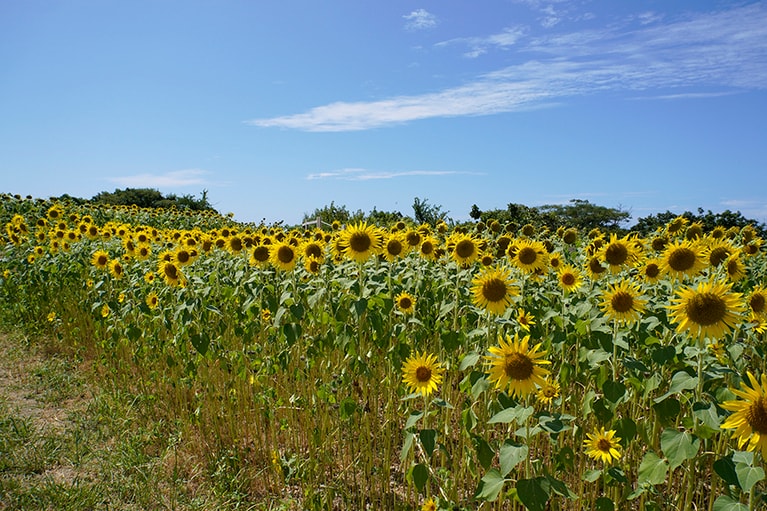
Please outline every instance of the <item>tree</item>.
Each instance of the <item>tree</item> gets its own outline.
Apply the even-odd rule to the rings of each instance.
[[[598,229],[609,232],[613,232],[622,230],[621,224],[627,222],[630,217],[630,213],[619,208],[610,208],[593,204],[587,200],[577,199],[572,199],[568,205],[545,205],[538,208],[545,220],[548,227],[554,229],[560,226],[574,227],[580,230],[587,231]]]
[[[413,205],[414,215],[414,219],[417,224],[428,224],[435,227],[440,221],[447,221],[448,217],[447,216],[448,212],[443,212],[441,206],[429,204],[427,199],[422,200],[415,196]]]
[[[101,192],[92,198],[92,202],[101,204],[122,205],[135,205],[142,208],[170,208],[174,207],[199,211],[204,210],[216,211],[209,202],[207,196],[207,190],[203,190],[200,199],[196,199],[193,195],[185,195],[178,198],[174,193],[164,197],[159,190],[148,188],[127,188],[123,190],[117,189],[113,192]]]
[[[316,208],[312,214],[304,214],[302,224],[309,223],[318,219],[324,224],[331,224],[335,221],[341,224],[347,224],[364,220],[364,214],[362,210],[352,213],[347,209],[345,205],[337,206],[332,200],[330,204],[320,208]]]

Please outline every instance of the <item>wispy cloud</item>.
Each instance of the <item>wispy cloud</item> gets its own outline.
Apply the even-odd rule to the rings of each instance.
[[[702,14],[667,23],[640,24],[634,29],[608,29],[563,33],[526,40],[519,55],[535,55],[528,60],[481,76],[463,85],[425,94],[401,96],[370,102],[338,102],[316,107],[298,114],[247,121],[249,125],[315,131],[349,131],[369,129],[429,118],[485,115],[529,109],[545,103],[560,102],[565,98],[615,91],[662,91],[669,99],[669,89],[677,89],[681,95],[699,92],[691,89],[704,87],[711,93],[712,88],[724,91],[767,89],[767,6],[756,4],[727,11]]]
[[[346,168],[331,171],[309,174],[307,180],[333,179],[337,180],[358,181],[388,179],[411,176],[429,176],[466,175],[482,175],[482,173],[458,171],[423,170],[401,171],[375,171],[362,168]]]
[[[470,58],[476,58],[488,52],[491,48],[504,49],[514,45],[523,37],[527,30],[524,26],[515,26],[513,27],[508,27],[498,33],[483,37],[457,38],[437,43],[435,46],[440,47],[452,45],[464,45],[469,48],[463,55]]]
[[[435,15],[423,9],[418,9],[402,17],[406,20],[405,28],[409,30],[421,30],[435,27],[437,24],[437,19]]]
[[[119,176],[108,179],[112,182],[127,187],[159,188],[163,187],[168,188],[181,187],[197,185],[207,185],[211,183],[205,177],[210,172],[200,169],[185,169],[183,170],[173,171],[162,174],[151,174],[147,173],[125,176]]]

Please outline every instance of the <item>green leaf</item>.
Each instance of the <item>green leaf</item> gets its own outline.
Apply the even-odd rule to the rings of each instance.
[[[661,448],[669,463],[669,467],[671,471],[680,466],[686,460],[694,458],[698,453],[700,445],[700,439],[685,431],[680,431],[669,429],[665,429],[661,435]]]
[[[679,402],[676,398],[669,398],[653,405],[653,408],[656,412],[662,424],[666,425],[673,424],[681,410],[681,406]]]
[[[697,402],[692,407],[694,416],[705,425],[712,429],[717,430],[720,428],[721,420],[717,411],[715,403]]]
[[[748,511],[748,506],[741,503],[731,497],[724,495],[720,495],[715,501],[713,507],[713,511]]]
[[[627,446],[629,442],[633,440],[637,432],[637,427],[635,422],[629,417],[623,417],[623,418],[615,422],[613,428],[616,432],[616,434],[621,440],[621,445]]]
[[[678,371],[673,375],[669,389],[665,394],[655,399],[655,402],[658,403],[664,400],[671,395],[687,390],[691,390],[696,388],[698,384],[698,378],[691,375],[684,371]]]
[[[528,446],[524,444],[519,444],[515,443],[508,439],[500,448],[499,458],[500,460],[501,475],[505,477],[507,475],[522,461],[527,458],[529,451]]]
[[[464,356],[459,366],[459,371],[463,371],[469,368],[474,366],[480,359],[480,355],[475,352],[470,352]]]
[[[732,456],[728,456],[716,460],[713,464],[713,469],[728,485],[732,485],[740,487],[740,485],[735,468],[735,465],[732,459]]]
[[[620,483],[624,484],[629,483],[624,471],[620,467],[611,467],[607,470],[607,474],[614,480]]]
[[[400,461],[403,462],[406,460],[411,449],[413,444],[415,435],[410,432],[406,432],[404,441],[400,456]]]
[[[415,485],[419,492],[423,493],[425,487],[429,476],[427,467],[423,464],[419,463],[413,467],[412,471],[412,475],[413,481]]]
[[[613,501],[606,497],[599,497],[595,502],[595,511],[614,511],[615,507]]]
[[[436,443],[436,438],[437,432],[433,429],[422,429],[419,433],[419,439],[427,455],[431,457],[435,447]]]
[[[663,483],[666,479],[668,468],[668,463],[665,459],[659,458],[653,451],[648,451],[643,458],[638,469],[638,484],[646,484],[655,485]]]
[[[475,445],[478,459],[480,463],[484,469],[488,469],[492,463],[495,456],[495,452],[489,444],[484,438],[478,436],[474,436]]]
[[[588,469],[583,474],[582,479],[587,482],[595,482],[600,478],[602,474],[602,470],[596,469]]]
[[[488,471],[482,478],[477,492],[475,497],[479,499],[483,499],[489,502],[492,502],[496,500],[506,480],[497,469],[493,468]]]
[[[521,424],[534,413],[534,406],[526,407],[519,405],[512,408],[507,408],[496,414],[488,421],[488,424],[503,423],[508,423],[516,420],[518,424]]]
[[[358,406],[355,400],[347,397],[341,402],[340,407],[340,416],[342,420],[349,420],[354,414],[357,410]]]
[[[757,482],[764,480],[765,476],[765,472],[763,468],[759,467],[755,467],[741,463],[735,463],[735,470],[740,485],[744,492],[748,493]]]
[[[676,351],[675,347],[671,346],[659,346],[652,351],[651,357],[655,363],[661,365],[665,364],[673,359],[676,355]]]
[[[406,422],[404,429],[406,430],[410,428],[416,424],[424,415],[424,413],[422,412],[411,412]]]
[[[626,390],[626,386],[621,382],[610,380],[608,380],[603,383],[602,388],[606,399],[613,403],[617,403],[624,397]]]
[[[200,333],[193,333],[190,337],[191,342],[193,346],[199,354],[204,356],[206,354],[210,344],[210,339],[209,335],[205,331]]]
[[[539,477],[532,479],[521,479],[517,482],[516,486],[518,498],[524,504],[526,508],[532,511],[545,511],[547,502],[549,497],[549,488],[548,481],[543,477]]]

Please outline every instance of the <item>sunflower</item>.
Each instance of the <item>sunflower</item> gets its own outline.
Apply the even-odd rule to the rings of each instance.
[[[591,280],[596,280],[603,276],[603,274],[608,270],[601,263],[599,257],[593,256],[588,259],[586,266],[586,270]]]
[[[400,232],[392,232],[387,235],[383,243],[383,255],[387,261],[392,262],[404,256],[408,249],[404,237]]]
[[[433,498],[428,498],[423,504],[420,509],[420,511],[437,511],[437,505]]]
[[[175,251],[173,255],[175,264],[176,263],[181,267],[190,264],[192,261],[192,257],[189,251],[183,248],[179,248],[179,249]]]
[[[175,262],[160,260],[158,267],[158,272],[163,278],[166,283],[171,286],[181,286],[184,281],[184,277],[179,267]]]
[[[699,246],[688,240],[681,240],[669,244],[664,251],[662,259],[662,268],[665,273],[677,278],[681,278],[685,276],[693,276],[699,273],[706,265],[706,260]]]
[[[730,281],[735,282],[741,280],[746,274],[746,269],[744,264],[740,257],[739,252],[735,252],[727,258],[723,266],[726,269],[727,275]]]
[[[735,412],[720,425],[721,429],[734,429],[733,438],[738,438],[738,448],[742,449],[745,445],[748,451],[760,451],[763,458],[767,460],[767,375],[762,374],[759,381],[751,372],[746,373],[751,384],[742,385],[740,389],[730,389],[735,395],[742,398],[742,400],[730,400],[721,404],[722,408]]]
[[[143,278],[146,283],[150,284],[154,282],[156,278],[156,275],[154,271],[149,271],[145,273]]]
[[[715,267],[719,266],[738,250],[727,240],[720,240],[709,244],[706,249],[704,256],[710,266]]]
[[[723,337],[734,327],[745,307],[741,299],[742,294],[730,291],[732,284],[715,281],[700,282],[696,287],[687,287],[678,291],[670,306],[670,319],[677,324],[676,331],[681,332],[687,331],[695,338],[709,337],[715,339]]]
[[[646,261],[640,270],[640,274],[645,281],[649,283],[653,283],[657,282],[660,278],[662,272],[661,269],[661,264],[659,259],[651,259]]]
[[[297,259],[297,254],[295,248],[286,241],[283,241],[278,243],[271,249],[270,260],[273,266],[284,271],[290,271],[294,269]]]
[[[344,247],[344,255],[349,258],[360,263],[364,262],[373,255],[378,253],[382,249],[383,243],[383,237],[381,233],[375,226],[369,225],[365,222],[361,222],[356,224],[348,226],[338,235]]]
[[[472,280],[472,291],[474,295],[473,303],[493,314],[503,314],[511,303],[511,298],[518,294],[518,289],[512,285],[509,270],[504,268],[486,268]]]
[[[767,289],[763,286],[758,286],[753,289],[749,295],[747,301],[751,318],[763,317],[767,318]]]
[[[548,254],[544,245],[538,241],[526,239],[521,239],[514,245],[515,251],[512,261],[519,268],[528,273],[533,273],[539,270],[543,270],[548,265]]]
[[[558,382],[550,380],[547,378],[542,386],[537,390],[536,397],[539,402],[546,404],[550,404],[555,398],[559,397],[560,393],[560,386]]]
[[[556,252],[549,254],[548,263],[551,268],[556,271],[560,271],[565,264],[560,253]]]
[[[242,238],[238,236],[232,236],[227,239],[225,248],[229,253],[236,255],[242,251],[244,247],[244,243]]]
[[[615,234],[611,234],[610,238],[608,243],[601,247],[598,254],[600,260],[606,263],[608,268],[612,273],[616,273],[625,267],[633,265],[636,261],[638,257],[636,246],[627,236],[619,238]]]
[[[641,290],[637,284],[623,279],[620,283],[610,285],[608,289],[603,292],[602,299],[600,306],[607,316],[620,323],[633,323],[639,320],[644,310],[647,300],[641,298]]]
[[[108,304],[104,303],[106,304],[103,304],[100,310],[100,313],[103,318],[109,317],[111,310]]]
[[[507,390],[514,396],[525,397],[536,390],[536,386],[543,386],[549,373],[542,365],[551,364],[548,360],[542,359],[546,354],[546,350],[540,350],[540,343],[531,348],[529,346],[529,335],[519,339],[518,333],[513,339],[507,335],[505,341],[499,337],[499,346],[494,346],[489,348],[490,355],[485,357],[490,365],[488,372],[490,381],[500,390]]]
[[[151,309],[155,309],[159,304],[159,300],[158,296],[155,292],[151,292],[146,298],[145,302],[147,306]]]
[[[424,236],[423,240],[419,248],[419,255],[428,261],[435,261],[439,256],[441,252],[439,248],[436,240],[432,237],[427,235],[428,236]]]
[[[419,393],[424,396],[428,396],[437,389],[438,385],[442,382],[444,369],[442,368],[435,355],[424,353],[419,354],[417,353],[406,360],[402,367],[403,381],[412,393]]]
[[[304,259],[304,267],[307,272],[311,274],[318,274],[324,261],[322,258],[314,257],[315,256],[310,256]]]
[[[689,221],[686,217],[682,216],[678,216],[669,222],[666,226],[666,231],[671,234],[677,234],[686,226]]]
[[[535,324],[535,319],[533,315],[522,309],[520,309],[518,313],[516,318],[519,325],[524,331],[529,331],[531,326]]]
[[[250,266],[266,266],[270,259],[270,250],[269,245],[259,244],[251,248],[249,262]]]
[[[585,451],[587,455],[597,461],[601,461],[606,464],[618,459],[622,456],[620,443],[621,438],[616,436],[616,430],[611,430],[605,431],[604,426],[591,433],[587,433],[587,438],[584,442]]]
[[[112,276],[116,279],[120,279],[124,274],[124,269],[122,265],[118,259],[114,259],[109,262],[109,271]]]
[[[564,265],[558,273],[558,285],[566,292],[572,292],[577,290],[582,284],[582,278],[580,272],[571,266],[569,265]]]
[[[395,297],[395,302],[397,307],[402,313],[407,314],[411,314],[414,312],[415,302],[415,298],[406,292],[402,292]]]
[[[477,240],[471,234],[456,234],[451,241],[453,249],[450,252],[450,256],[455,262],[461,266],[468,266],[474,262],[479,256],[479,249]]]
[[[325,255],[324,246],[320,242],[312,240],[304,243],[300,246],[300,250],[304,258],[309,258],[313,257],[320,260],[324,260]]]
[[[91,260],[91,264],[99,269],[106,269],[109,263],[109,254],[102,250],[98,250],[93,253]]]

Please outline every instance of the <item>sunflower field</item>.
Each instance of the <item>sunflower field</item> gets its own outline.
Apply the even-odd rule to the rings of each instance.
[[[90,363],[107,386],[152,402],[153,418],[164,425],[186,464],[174,470],[200,470],[211,481],[224,471],[248,503],[282,502],[281,509],[492,510],[747,510],[767,506],[764,463],[767,458],[767,256],[755,228],[705,230],[679,217],[649,237],[578,231],[567,226],[543,233],[528,225],[517,230],[494,223],[463,226],[359,223],[307,229],[239,223],[214,213],[68,203],[3,195],[0,204],[0,316],[4,326],[53,339]]]

